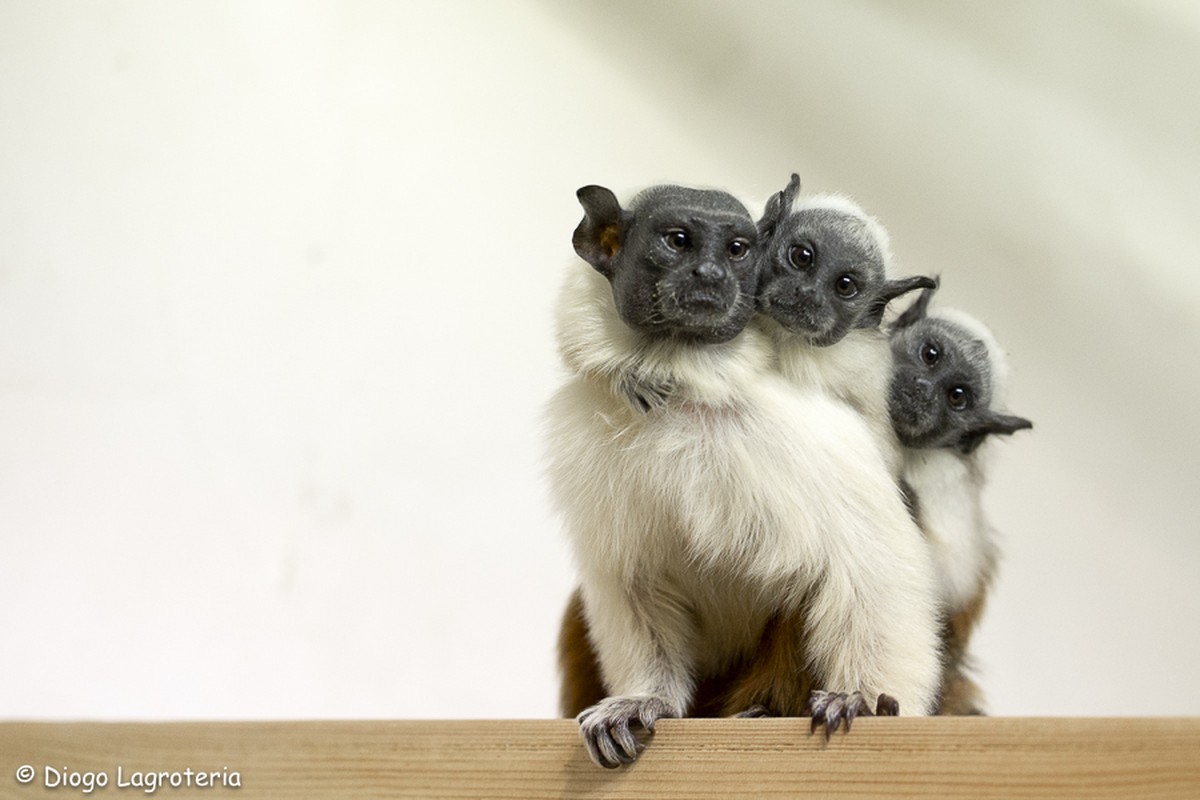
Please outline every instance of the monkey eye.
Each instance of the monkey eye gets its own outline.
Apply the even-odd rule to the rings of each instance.
[[[858,294],[858,285],[851,275],[845,274],[836,279],[834,285],[834,289],[837,295],[844,299],[850,299]]]
[[[941,356],[940,348],[933,342],[926,342],[921,346],[920,353],[920,358],[927,366],[932,367],[936,365],[940,360]]]
[[[815,248],[810,242],[801,242],[791,246],[788,252],[789,261],[793,267],[803,270],[812,266],[815,262],[816,255]]]
[[[954,385],[947,393],[947,400],[951,408],[955,410],[963,410],[969,405],[971,396],[969,388],[963,385]]]
[[[727,250],[730,260],[737,261],[743,260],[750,251],[751,247],[747,240],[738,238],[731,241],[728,246]]]
[[[671,229],[664,234],[663,238],[668,247],[676,252],[685,250],[690,245],[690,238],[685,230],[679,229]]]

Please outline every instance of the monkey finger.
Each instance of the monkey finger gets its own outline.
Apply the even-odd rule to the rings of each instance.
[[[639,720],[648,732],[653,733],[657,721],[667,714],[667,709],[661,701],[655,700],[646,700],[641,705],[638,711]]]
[[[606,727],[600,726],[593,730],[585,740],[588,745],[589,753],[597,764],[607,769],[618,768],[624,761],[623,755],[619,753]]]
[[[832,735],[837,731],[841,724],[845,710],[845,695],[834,695],[825,712],[825,736],[826,740],[831,739]]]
[[[860,713],[866,716],[870,716],[872,712],[866,707],[861,695],[856,694],[853,700],[846,704],[844,720],[846,732],[849,733],[852,727],[852,723]]]
[[[811,717],[810,729],[810,735],[815,732],[817,728],[824,720],[824,713],[828,703],[829,697],[828,693],[818,690],[814,690],[810,695],[803,707],[801,713],[803,715],[807,715]]]
[[[630,721],[626,719],[619,719],[613,725],[610,732],[612,738],[626,759],[623,763],[632,763],[644,747],[630,730]]]
[[[632,755],[627,753],[614,739],[613,731],[610,729],[604,729],[603,733],[598,738],[599,745],[609,761],[614,767],[633,763],[637,757],[636,746]]]
[[[734,718],[743,718],[747,719],[754,718],[763,718],[773,716],[770,710],[764,704],[756,704],[734,715]]]
[[[878,716],[899,716],[899,703],[895,698],[889,695],[881,693],[877,701],[875,714]]]
[[[606,768],[611,768],[616,765],[610,765],[601,753],[592,734],[587,732],[582,732],[581,737],[590,760],[598,766]]]

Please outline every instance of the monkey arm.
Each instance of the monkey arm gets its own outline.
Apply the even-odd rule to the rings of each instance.
[[[895,698],[905,714],[929,714],[940,677],[940,666],[936,608],[929,560],[914,524],[905,517],[893,519],[872,537],[862,537],[831,548],[830,556],[810,597],[806,615],[806,633],[816,685],[825,691],[851,694],[861,691],[868,705],[875,705],[883,691]],[[904,513],[903,504],[896,498],[897,511]]]
[[[630,728],[639,725],[651,733],[658,718],[683,716],[693,692],[693,625],[682,604],[665,585],[622,581],[612,576],[598,576],[593,572],[585,577],[582,588],[585,613],[606,686],[611,688],[612,694],[579,714],[580,731],[591,758],[602,767],[613,767],[632,762],[643,747]]]
[[[629,371],[618,378],[617,385],[617,392],[624,397],[635,412],[649,413],[665,405],[674,388],[672,381],[640,375],[633,371]]]

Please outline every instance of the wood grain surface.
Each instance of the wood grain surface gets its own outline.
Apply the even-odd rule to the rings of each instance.
[[[0,722],[0,798],[90,797],[319,798],[684,798],[695,799],[827,797],[848,798],[1122,798],[1200,798],[1200,718],[898,718],[858,720],[850,734],[837,733],[830,741],[808,732],[807,719],[663,720],[647,750],[634,766],[607,772],[588,762],[572,721],[353,721],[125,723]],[[108,783],[85,793],[88,774]],[[29,766],[34,780],[21,784],[17,771]],[[195,785],[201,771],[216,785]],[[145,790],[148,780],[161,784],[151,794]]]

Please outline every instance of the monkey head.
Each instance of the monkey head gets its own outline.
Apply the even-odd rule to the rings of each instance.
[[[841,340],[851,329],[879,327],[888,302],[911,290],[933,287],[933,280],[923,276],[892,280],[888,278],[889,246],[886,230],[847,197],[821,195],[798,202],[800,176],[793,174],[787,187],[769,200],[759,227],[763,252],[757,307],[792,333],[803,337],[816,346],[829,346]]]
[[[1009,435],[1018,430],[1032,428],[1030,420],[997,412],[1006,372],[1006,359],[988,330],[974,318],[960,312],[942,310],[932,316],[927,311],[933,290],[926,290],[917,301],[896,320],[890,331],[894,368],[889,398],[889,410],[893,426],[902,444],[912,448],[952,447],[968,455],[991,434]]]
[[[728,341],[740,333],[754,311],[754,297],[758,280],[757,231],[754,221],[740,201],[722,191],[659,185],[640,192],[624,210],[610,190],[599,186],[585,186],[576,193],[586,214],[572,236],[576,252],[610,281],[618,315],[632,329],[651,335],[675,336],[710,343]]]

